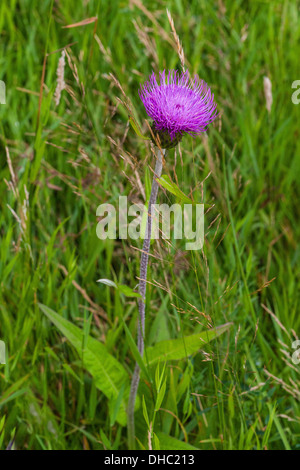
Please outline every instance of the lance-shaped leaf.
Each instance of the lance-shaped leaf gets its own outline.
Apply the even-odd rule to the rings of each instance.
[[[172,181],[168,175],[162,175],[161,178],[157,179],[158,183],[164,188],[173,194],[177,197],[184,202],[189,204],[193,204],[193,201],[181,191],[177,185]]]
[[[129,390],[129,376],[124,368],[112,355],[108,353],[107,348],[101,343],[89,335],[84,348],[83,336],[84,337],[82,330],[45,305],[39,304],[39,306],[43,312],[51,321],[72,344],[82,358],[84,367],[94,378],[96,387],[104,393],[111,402],[111,409],[113,408],[118,399],[121,388],[125,384]],[[126,425],[126,397],[127,393],[125,391],[124,398],[120,404],[116,420],[122,425]]]
[[[183,441],[181,441],[166,434],[162,432],[158,432],[157,435],[159,442],[160,446],[160,450],[187,450],[185,451],[192,450],[201,450]],[[187,459],[187,463],[189,463],[188,457]]]
[[[195,334],[172,340],[167,340],[159,342],[152,347],[147,348],[145,354],[146,360],[150,366],[159,361],[176,360],[180,360],[195,353],[205,345],[226,331],[231,327],[232,323],[226,323],[226,324]]]
[[[95,281],[108,286],[116,288],[116,289],[127,297],[141,297],[139,293],[134,291],[133,289],[126,285],[118,284],[111,280],[107,279],[98,279],[100,280]]]
[[[133,129],[137,135],[141,138],[145,140],[150,140],[150,138],[143,135],[141,130],[140,127],[137,122],[133,116],[129,116],[129,121]]]

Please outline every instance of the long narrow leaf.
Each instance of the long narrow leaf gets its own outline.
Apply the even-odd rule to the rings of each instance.
[[[104,393],[109,399],[114,401],[118,399],[120,390],[123,384],[129,385],[129,377],[126,371],[120,363],[109,353],[104,345],[90,336],[87,337],[86,347],[82,350],[83,340],[83,334],[82,330],[46,306],[39,303],[39,306],[43,312],[63,334],[71,343],[82,357],[85,369],[94,377],[96,387]],[[123,399],[117,418],[119,423],[125,425],[126,421],[126,417],[125,404]]]
[[[232,323],[227,323],[223,325],[200,333],[177,339],[162,341],[156,344],[155,346],[147,348],[145,355],[148,361],[149,365],[153,365],[159,360],[179,360],[184,358],[188,355],[194,354],[206,344],[222,334],[229,329]]]

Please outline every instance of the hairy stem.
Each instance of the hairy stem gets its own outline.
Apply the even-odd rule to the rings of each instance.
[[[162,160],[166,150],[162,150],[162,152],[158,149],[155,169],[149,202],[146,230],[141,257],[140,268],[139,292],[141,296],[138,303],[139,309],[138,343],[138,351],[143,358],[144,348],[145,324],[145,303],[146,291],[147,271],[151,237],[152,227],[152,222],[154,207],[157,198],[158,188],[157,178],[161,178],[162,168]],[[134,410],[136,398],[140,377],[140,367],[136,362],[132,380],[128,406],[128,442],[130,451],[135,449],[135,435]]]

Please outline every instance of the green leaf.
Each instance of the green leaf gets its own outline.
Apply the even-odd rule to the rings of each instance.
[[[160,408],[165,395],[166,389],[166,379],[165,379],[162,386],[159,391],[157,397],[155,405],[155,411],[158,411]]]
[[[150,172],[148,166],[145,169],[145,189],[146,201],[148,201],[144,204],[148,207],[148,203],[150,198],[151,192],[152,183],[152,179],[150,175]]]
[[[141,356],[137,346],[125,322],[123,320],[123,324],[126,335],[129,345],[131,351],[134,357],[140,368],[148,379],[149,381],[151,380],[148,374],[148,372],[145,366],[144,361]]]
[[[122,404],[123,397],[125,388],[125,384],[124,383],[121,387],[119,394],[116,400],[112,400],[110,403],[110,426],[112,427],[117,419],[118,414],[121,406]]]
[[[193,204],[193,201],[181,191],[177,185],[172,181],[168,175],[162,175],[161,178],[157,179],[158,183],[164,188],[176,196],[181,200],[186,203]]]
[[[28,387],[25,387],[21,388],[21,384],[22,385],[26,382],[30,375],[31,374],[27,374],[27,375],[23,377],[16,382],[15,382],[1,394],[0,401],[0,407],[1,407],[8,402],[14,399],[18,396],[20,396],[28,391]]]
[[[166,434],[158,431],[157,436],[159,440],[161,450],[199,450],[199,449],[185,442],[181,441]]]
[[[111,280],[107,279],[98,279],[100,280],[95,281],[108,286],[116,288],[116,289],[127,297],[141,297],[139,293],[134,291],[133,289],[126,285],[118,284]]]
[[[79,383],[83,385],[83,381],[81,379],[73,370],[68,364],[63,364],[63,368],[71,374]]]
[[[100,279],[95,282],[98,282],[108,286],[117,288],[117,284],[113,281],[108,279]]]
[[[162,341],[153,346],[146,349],[145,356],[147,359],[150,366],[161,360],[179,360],[197,352],[200,349],[206,344],[219,336],[231,327],[232,323],[227,323],[223,325],[197,334],[190,335],[184,338]]]
[[[111,450],[111,444],[105,433],[104,433],[103,429],[100,429],[100,435],[103,445],[106,450]]]
[[[147,406],[145,401],[144,394],[142,400],[142,405],[144,418],[146,422],[148,429],[150,429],[150,424],[148,415]]]
[[[129,385],[129,377],[126,371],[123,367],[113,356],[109,354],[105,346],[94,338],[87,336],[86,346],[83,350],[83,334],[82,330],[46,306],[39,303],[39,306],[43,312],[71,343],[82,358],[84,366],[94,379],[96,387],[103,392],[106,397],[114,402],[118,399],[122,384]],[[121,425],[126,425],[126,404],[123,399],[117,416],[117,420]],[[125,396],[126,399],[126,391]]]
[[[154,450],[161,450],[160,443],[160,442],[156,434],[154,432],[153,434]]]
[[[150,140],[150,138],[143,135],[141,130],[138,124],[135,119],[131,116],[129,116],[129,121],[133,129],[138,136],[145,140]]]
[[[160,372],[160,364],[159,362],[156,368],[155,375],[155,383],[157,392],[160,390],[162,381],[163,381],[164,376],[165,372],[166,364],[164,361],[163,368],[163,369],[161,373]]]
[[[121,285],[121,284],[117,286],[118,290],[127,297],[141,297],[141,296],[137,291],[136,293],[133,289],[126,285]]]

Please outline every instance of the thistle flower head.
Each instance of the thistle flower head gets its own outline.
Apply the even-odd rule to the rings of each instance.
[[[170,148],[175,146],[185,133],[195,136],[205,131],[208,124],[214,120],[217,114],[216,104],[214,101],[214,96],[207,84],[196,75],[194,79],[190,80],[188,71],[180,73],[176,70],[170,70],[167,76],[165,71],[159,73],[159,84],[153,71],[147,82],[143,85],[139,91],[139,95],[145,107],[147,114],[153,119],[153,125],[152,129],[157,132],[165,148]]]

